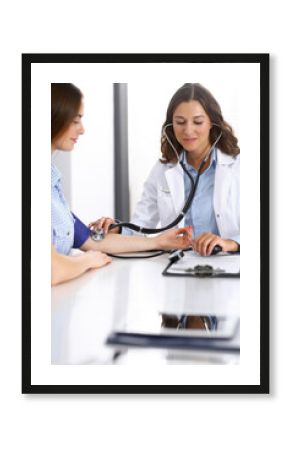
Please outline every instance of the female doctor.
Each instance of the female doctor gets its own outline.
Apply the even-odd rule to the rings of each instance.
[[[142,196],[136,207],[132,218],[132,222],[147,228],[154,228],[159,222],[161,227],[165,226],[173,221],[181,211],[190,190],[190,183],[188,177],[177,162],[177,156],[182,159],[195,181],[200,172],[197,188],[191,207],[179,225],[181,227],[189,225],[193,226],[193,249],[201,255],[210,255],[215,246],[219,245],[223,251],[235,252],[240,250],[240,151],[231,127],[224,119],[219,104],[210,92],[204,87],[197,83],[185,83],[173,96],[168,107],[165,121],[162,128],[161,149],[162,157],[153,167],[144,185]],[[103,218],[91,223],[90,227],[103,228],[106,232],[113,220]],[[126,230],[126,235],[131,232]]]
[[[180,230],[171,230],[151,239],[136,236],[108,235],[101,241],[92,240],[90,229],[84,224],[71,212],[64,196],[61,184],[61,174],[52,161],[51,168],[51,280],[52,285],[74,278],[90,269],[99,268],[111,262],[111,258],[105,254],[160,249],[166,250],[178,248],[187,248],[191,243],[186,229]],[[52,83],[51,88],[51,149],[53,154],[57,149],[65,152],[72,151],[78,139],[85,132],[82,121],[84,105],[82,93],[75,85],[67,83]],[[76,256],[70,254],[71,248],[78,248],[84,252]]]

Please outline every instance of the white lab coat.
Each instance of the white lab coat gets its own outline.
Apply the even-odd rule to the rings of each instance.
[[[181,211],[185,203],[184,184],[184,174],[183,170],[179,164],[162,164],[159,160],[152,169],[144,185],[143,192],[140,200],[137,204],[135,211],[132,218],[132,222],[147,228],[154,228],[159,224],[162,228],[173,221]],[[214,198],[213,204],[218,228],[220,236],[225,239],[240,235],[240,159],[239,155],[236,157],[230,156],[217,149],[217,162],[215,175]],[[177,225],[180,227],[184,226],[184,219]]]

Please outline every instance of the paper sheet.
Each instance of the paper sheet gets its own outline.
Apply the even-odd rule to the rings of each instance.
[[[240,254],[232,254],[222,253],[208,257],[204,257],[197,254],[193,252],[187,252],[180,260],[170,266],[166,273],[194,273],[194,268],[197,266],[203,266],[207,265],[212,267],[214,271],[220,272],[221,271],[227,273],[239,273],[240,269]]]

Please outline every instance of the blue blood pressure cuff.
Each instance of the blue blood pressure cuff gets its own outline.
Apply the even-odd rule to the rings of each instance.
[[[81,222],[79,218],[72,213],[74,220],[74,237],[73,248],[80,248],[88,238],[90,235],[90,229],[82,222]]]

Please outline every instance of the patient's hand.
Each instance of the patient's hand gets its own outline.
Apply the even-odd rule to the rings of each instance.
[[[86,257],[90,269],[96,269],[104,266],[112,262],[112,260],[109,256],[104,253],[99,251],[90,250],[84,253],[84,257]]]

